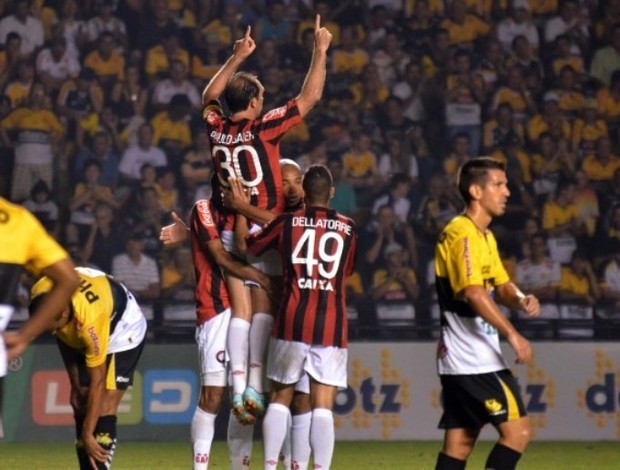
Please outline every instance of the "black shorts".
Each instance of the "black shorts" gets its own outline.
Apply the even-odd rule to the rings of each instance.
[[[444,412],[438,427],[443,429],[458,428],[479,429],[486,424],[490,423],[497,427],[499,424],[526,416],[526,410],[519,392],[519,388],[515,378],[508,369],[490,373],[470,375],[441,375]]]
[[[146,341],[146,335],[141,343],[133,349],[107,355],[106,362],[106,390],[125,390],[133,384],[133,378],[136,367]],[[79,377],[79,384],[84,387],[88,387],[90,383],[90,379],[87,369],[84,355],[80,354],[75,357],[78,365]]]

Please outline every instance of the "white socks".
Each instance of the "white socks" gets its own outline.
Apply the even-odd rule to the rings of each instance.
[[[288,407],[277,403],[273,403],[268,406],[266,414],[264,418],[262,427],[263,433],[264,457],[264,470],[272,470],[277,468],[279,457],[287,430],[287,424],[290,413]]]
[[[292,438],[291,436],[292,418],[289,410],[287,422],[287,426],[285,438],[280,452],[279,459],[283,464],[285,469],[291,469],[292,453]]]
[[[230,358],[232,372],[233,388],[233,393],[238,394],[243,394],[247,385],[247,377],[250,322],[240,318],[231,318],[229,325],[227,341],[227,348]]]
[[[292,416],[291,436],[292,446],[292,458],[295,470],[307,470],[312,450],[310,444],[310,433],[312,417],[311,411],[306,413]]]
[[[206,470],[208,467],[211,446],[213,440],[216,415],[206,412],[197,406],[191,424],[191,437],[193,448],[193,470]]]
[[[263,366],[266,360],[267,346],[271,335],[271,331],[274,319],[272,315],[265,313],[255,313],[252,318],[251,326],[249,332],[249,370],[248,385],[253,388],[259,393],[263,393]]]
[[[311,444],[314,460],[314,469],[320,469],[322,470],[330,468],[334,447],[335,437],[333,415],[331,410],[318,408],[312,411],[312,417],[310,431],[310,446]]]
[[[244,425],[240,424],[234,415],[230,412],[228,426],[228,444],[230,459],[230,470],[246,470],[250,468],[250,458],[252,450],[254,429],[253,425]]]

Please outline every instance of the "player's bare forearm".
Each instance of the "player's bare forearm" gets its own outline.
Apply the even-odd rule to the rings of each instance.
[[[202,93],[203,105],[212,100],[217,99],[224,91],[229,80],[243,61],[255,50],[256,46],[254,40],[250,37],[251,27],[247,27],[244,37],[236,41],[233,47],[233,53],[225,63],[218,71],[205,88]]]
[[[468,286],[463,291],[463,297],[475,312],[491,325],[497,329],[503,336],[508,336],[516,331],[511,322],[505,317],[484,287],[480,286]]]
[[[498,302],[511,309],[524,311],[529,316],[537,316],[540,312],[540,307],[538,298],[532,294],[525,294],[512,282],[508,282],[496,287],[496,298]]]
[[[108,453],[103,447],[98,444],[94,436],[94,432],[99,418],[101,414],[102,404],[104,400],[105,388],[106,362],[96,367],[88,367],[88,371],[90,382],[87,399],[86,410],[81,437],[86,451],[91,460],[91,464],[95,461],[103,462],[107,459]]]
[[[322,97],[326,76],[327,53],[332,37],[331,33],[324,27],[320,27],[320,16],[317,14],[315,24],[315,40],[312,58],[309,69],[303,84],[300,94],[297,99],[300,115],[303,117],[315,106]]]

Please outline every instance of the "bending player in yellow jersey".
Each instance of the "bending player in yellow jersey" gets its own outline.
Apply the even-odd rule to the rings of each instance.
[[[135,298],[124,285],[103,272],[88,268],[75,268],[81,282],[70,300],[56,310],[56,317],[47,323],[47,327],[56,337],[71,384],[71,405],[74,411],[76,434],[76,448],[80,469],[106,469],[110,467],[116,446],[116,415],[120,401],[125,391],[133,382],[133,375],[144,345],[147,326],[146,320]],[[52,282],[45,276],[35,283],[31,291],[31,311],[46,300],[52,287]]]

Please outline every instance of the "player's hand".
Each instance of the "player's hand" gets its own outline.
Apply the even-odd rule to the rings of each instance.
[[[533,352],[529,341],[517,332],[516,331],[507,336],[507,340],[515,352],[516,356],[516,363],[521,364],[525,364],[530,362],[533,356]]]
[[[314,32],[315,36],[315,49],[320,50],[318,51],[326,52],[328,49],[332,39],[332,35],[328,29],[320,26],[320,15],[317,14],[315,21],[315,28]]]
[[[172,211],[171,215],[174,222],[172,224],[162,227],[159,238],[163,243],[165,245],[169,245],[181,242],[187,240],[187,226],[183,220],[175,213],[177,212]]]
[[[27,348],[29,344],[29,342],[23,335],[18,332],[6,332],[2,333],[7,353],[7,360],[10,361],[15,358],[21,356]]]
[[[97,470],[97,462],[105,462],[108,458],[108,451],[101,446],[96,440],[93,436],[86,436],[82,435],[82,439],[84,447],[84,449],[88,456],[92,467],[95,470]]]
[[[248,26],[245,34],[243,38],[236,41],[233,47],[233,53],[241,59],[245,59],[251,55],[256,48],[256,44],[254,40],[250,37],[251,30],[251,26]]]
[[[249,204],[250,202],[250,198],[240,179],[232,177],[228,178],[229,187],[223,191],[223,206],[236,210],[240,208],[244,203]]]
[[[530,317],[537,317],[540,313],[540,304],[538,299],[534,295],[528,294],[520,300],[520,304],[523,311]]]

